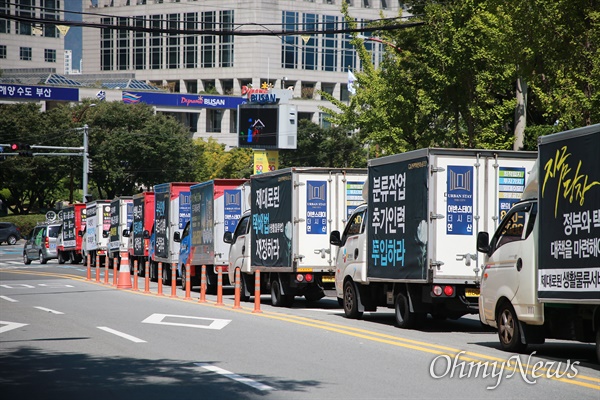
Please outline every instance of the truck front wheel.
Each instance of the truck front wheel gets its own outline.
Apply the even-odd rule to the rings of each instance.
[[[363,313],[358,309],[358,292],[356,287],[353,281],[347,280],[344,284],[343,303],[344,313],[347,318],[357,319],[361,317]]]
[[[520,352],[526,349],[526,345],[521,340],[520,328],[518,319],[514,310],[510,303],[504,303],[500,308],[497,315],[497,322],[499,341],[503,350],[511,352]]]
[[[271,299],[273,307],[291,307],[292,303],[293,303],[294,297],[289,295],[284,295],[281,289],[280,282],[276,279],[271,282]]]
[[[62,251],[58,251],[58,263],[61,264],[65,264],[66,260]]]

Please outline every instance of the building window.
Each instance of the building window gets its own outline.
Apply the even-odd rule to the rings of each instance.
[[[56,62],[56,50],[54,49],[45,49],[44,52],[44,58],[45,62],[54,63]]]
[[[330,33],[323,35],[322,44],[322,51],[323,55],[322,62],[322,70],[327,71],[337,71],[337,34]],[[337,21],[337,17],[333,16],[324,16],[323,19],[324,25],[324,29],[332,31],[336,29]]]
[[[30,18],[35,18],[35,13],[33,9],[34,4],[35,0],[20,0],[16,5],[16,15],[21,17]],[[16,30],[17,34],[22,35],[32,35],[32,27],[31,23],[26,22],[16,21]]]
[[[197,35],[193,34],[184,36],[184,64],[185,68],[196,68],[198,62]],[[198,18],[197,13],[186,13],[184,17],[184,24],[186,30],[197,30],[197,26]]]
[[[40,16],[45,19],[52,20],[59,20],[60,14],[59,16],[60,10],[59,0],[41,0],[41,7]],[[43,24],[43,36],[46,37],[58,38],[59,34],[58,30],[55,25],[49,24]]]
[[[234,56],[233,52],[234,46],[234,35],[226,35],[220,37],[220,49],[219,47],[220,58],[219,63],[220,67],[233,67]],[[234,27],[234,10],[228,10],[220,12],[220,17],[221,29],[227,31],[233,31]]]
[[[353,45],[351,43],[351,35],[342,35],[342,68],[342,72],[346,72],[348,70],[352,70],[356,68],[356,63],[357,55]],[[343,29],[347,29],[349,28],[348,24],[344,22]]]
[[[134,34],[134,69],[138,70],[142,70],[146,68],[146,33],[142,31],[136,31]],[[134,26],[137,28],[143,28],[146,26],[144,17],[136,16],[134,19]]]
[[[130,30],[126,29],[118,29],[117,52],[117,70],[129,70],[130,54]],[[121,17],[117,17],[117,25],[127,27],[129,18]]]
[[[7,57],[7,46],[5,45],[0,45],[0,59],[6,59]]]
[[[370,8],[370,0],[363,0],[363,7],[366,8]]]
[[[387,4],[387,0],[381,0],[381,9],[386,9],[388,8]]]
[[[155,31],[162,28],[162,15],[150,15],[150,25],[153,30],[150,34],[150,69],[162,69],[162,33]]]
[[[237,133],[238,128],[237,127],[237,117],[238,113],[236,109],[230,109],[229,111],[230,119],[229,117],[230,123],[230,133]]]
[[[282,36],[282,68],[296,69],[298,60],[298,37],[294,35]],[[298,12],[284,11],[282,17],[283,30],[291,32],[296,30],[296,25],[298,22]]]
[[[222,109],[206,109],[207,114],[206,121],[206,133],[221,133],[221,128],[223,113]]]
[[[176,33],[172,34],[167,34],[167,69],[178,69],[180,66],[180,38],[179,34]],[[168,14],[167,19],[167,28],[170,30],[175,30],[179,29],[179,14]]]
[[[103,71],[109,71],[113,69],[114,52],[113,35],[113,28],[101,28],[101,62],[100,69]],[[101,23],[105,26],[109,26],[113,25],[113,18],[101,18]]]
[[[317,39],[315,35],[311,35],[310,37],[306,36],[302,37],[303,43],[302,64],[302,68],[308,70],[316,70],[318,63],[317,57],[318,53],[318,43]],[[303,15],[303,30],[308,31],[313,31],[317,30],[317,26],[318,18],[317,14],[307,14],[309,13]],[[308,40],[305,39],[308,37]]]
[[[215,44],[216,37],[213,35],[202,35],[201,40],[201,68],[211,68],[215,67],[215,52],[216,42]],[[216,12],[212,11],[208,12],[202,12],[201,22],[202,22],[201,30],[214,30],[216,21]]]
[[[0,19],[0,33],[10,33],[10,21],[5,19]],[[4,0],[0,1],[0,13],[8,15],[10,12],[10,8],[9,1],[7,0]]]
[[[27,61],[31,61],[32,59],[32,48],[30,47],[20,47],[20,60]]]
[[[327,119],[331,117],[331,115],[327,113],[321,113],[323,112],[319,113],[319,124],[321,128],[327,129],[331,128],[331,122],[327,120]]]

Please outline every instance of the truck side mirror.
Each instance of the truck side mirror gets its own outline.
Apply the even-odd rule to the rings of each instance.
[[[174,234],[173,240],[176,242],[181,242],[181,236],[179,231],[176,231]]]
[[[83,230],[79,230],[77,234],[79,237],[83,237],[84,233],[84,232]]]
[[[338,246],[338,247],[342,245],[342,242],[340,232],[336,230],[335,230],[331,232],[330,235],[329,241],[331,245]]]
[[[484,253],[488,254],[490,250],[489,240],[489,236],[488,232],[479,232],[477,236],[477,250]]]
[[[229,231],[227,231],[224,233],[223,240],[224,242],[230,244],[234,243],[233,242],[233,233]]]
[[[108,238],[109,236],[109,231],[104,230],[102,233],[102,237],[104,238]]]
[[[148,239],[150,236],[149,232],[147,231],[149,230],[144,230],[143,233],[143,237],[144,239]]]
[[[130,231],[128,229],[124,229],[122,233],[122,236],[125,237],[129,237],[130,235]]]

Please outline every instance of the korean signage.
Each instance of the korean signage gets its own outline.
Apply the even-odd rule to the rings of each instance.
[[[242,191],[239,189],[233,189],[229,190],[224,190],[224,216],[225,232],[234,232],[238,222],[241,217],[242,211]]]
[[[427,275],[427,187],[427,158],[405,161],[373,166],[369,166],[369,188],[368,201],[371,206],[368,215],[368,246],[369,277],[392,279],[425,279]]]
[[[191,211],[191,201],[190,192],[179,192],[179,230],[185,229],[185,226],[190,219]]]
[[[292,174],[284,174],[275,176],[263,177],[251,180],[251,215],[252,245],[251,262],[252,266],[281,267],[288,267],[292,265],[292,236],[293,232],[292,215]]]
[[[253,150],[254,160],[254,175],[259,174],[267,172],[274,171],[278,169],[278,159],[279,152],[276,150],[260,150],[256,149],[258,150]]]
[[[74,206],[69,206],[64,209],[62,214],[63,222],[63,245],[65,249],[71,249],[76,247],[76,239],[77,235],[76,228],[76,215]]]
[[[526,176],[526,172],[525,168],[511,167],[500,167],[499,170],[498,186],[499,208],[500,221],[503,219],[514,203],[520,200],[520,199],[525,187]]]
[[[469,166],[448,166],[447,177],[447,200],[446,231],[448,235],[473,235],[473,200],[474,196],[473,187],[473,167]]]
[[[347,217],[349,217],[357,207],[365,202],[362,194],[364,182],[346,182],[346,203]]]
[[[144,230],[144,214],[146,211],[144,210],[145,196],[136,196],[133,200],[133,221],[132,230],[130,233],[133,239],[133,254],[136,256],[141,256],[145,255],[143,232]]]
[[[188,94],[157,93],[151,92],[144,92],[122,91],[122,101],[125,103],[139,103],[141,102],[156,106],[180,107],[195,108],[230,109],[236,109],[241,104],[245,103],[247,100],[241,97],[208,95]]]
[[[214,258],[214,241],[213,228],[215,223],[214,208],[214,182],[210,182],[202,185],[194,185],[191,189],[191,210],[192,216],[191,221],[192,241],[192,246],[196,247],[196,258],[199,258],[199,263],[211,263]]]
[[[167,192],[155,193],[155,255],[158,257],[167,258],[169,254],[168,226],[167,228],[170,202],[170,193],[166,191]]]
[[[58,101],[79,101],[79,89],[75,88],[63,88],[48,86],[32,86],[22,85],[0,84],[0,98],[29,99],[35,100]]]
[[[307,197],[306,204],[307,208],[306,215],[306,234],[324,235],[327,234],[327,181],[312,181],[308,180],[306,185],[307,189],[306,195]]]
[[[600,146],[600,132],[592,134],[540,145],[539,157],[540,164],[539,191],[540,195],[538,215],[540,228],[538,250],[539,254],[538,283],[539,297],[551,299],[589,299],[600,300],[600,162],[597,157]]]

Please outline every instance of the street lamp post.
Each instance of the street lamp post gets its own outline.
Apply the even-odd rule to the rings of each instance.
[[[88,162],[89,164],[88,157],[88,129],[89,129],[86,123],[83,128],[83,176],[82,180],[83,192],[83,203],[86,203],[87,199],[88,189],[88,177],[89,167]]]

